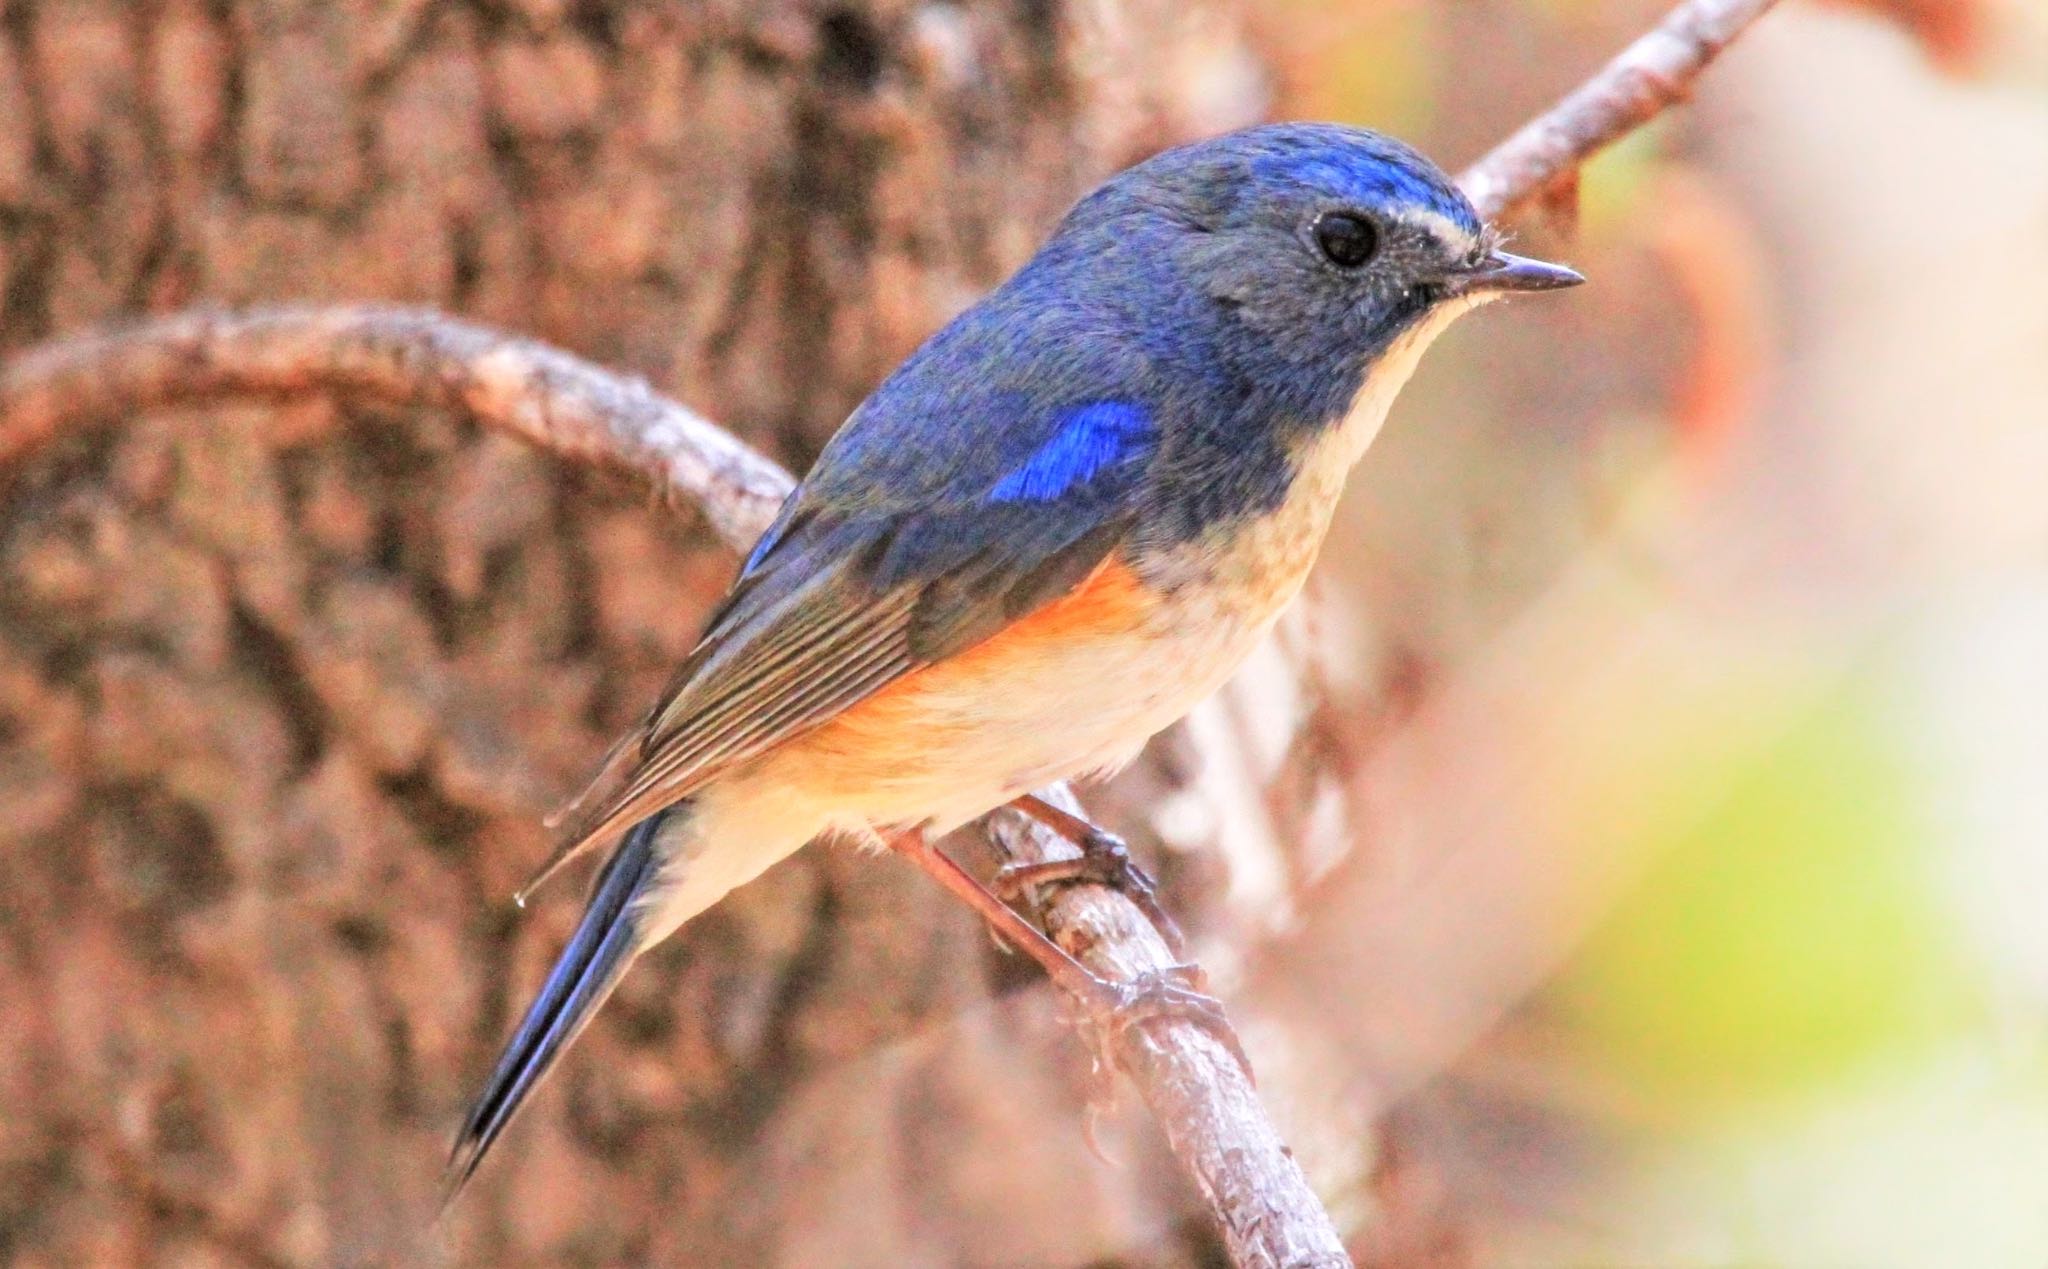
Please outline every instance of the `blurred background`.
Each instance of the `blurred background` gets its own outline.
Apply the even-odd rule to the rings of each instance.
[[[1590,166],[1577,193],[1513,226],[1528,251],[1569,259],[1594,285],[1468,320],[1437,346],[1354,481],[1309,599],[1241,677],[1089,804],[1152,862],[1245,1033],[1267,1102],[1365,1264],[2039,1266],[2048,1260],[2048,458],[2048,11],[2032,0],[1787,0],[1711,70],[1693,101]],[[820,842],[738,894],[638,968],[443,1230],[429,1230],[439,1164],[465,1102],[576,913],[568,885],[518,913],[507,897],[547,849],[538,818],[654,695],[734,566],[701,526],[625,480],[574,469],[455,418],[307,398],[106,419],[0,470],[0,1263],[1210,1265],[1220,1250],[1129,1094],[1086,1146],[1087,1062],[1045,989],[912,870]],[[1334,118],[1399,133],[1455,170],[1577,81],[1661,13],[1646,0],[1414,0],[630,3],[625,0],[0,0],[0,356],[103,323],[202,304],[389,299],[439,306],[639,373],[800,470],[848,409],[924,336],[1021,262],[1078,192],[1158,146],[1275,116]]]

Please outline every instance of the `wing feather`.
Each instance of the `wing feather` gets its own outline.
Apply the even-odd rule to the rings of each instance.
[[[522,898],[565,863],[665,807],[687,798],[719,775],[822,725],[905,674],[971,645],[1076,586],[1123,540],[1136,516],[1136,490],[1151,449],[1107,456],[1099,443],[1081,454],[1069,433],[1054,429],[1041,447],[979,471],[963,487],[938,491],[909,509],[882,498],[848,498],[848,467],[821,457],[832,492],[816,493],[817,474],[796,492],[755,550],[697,646],[640,727],[609,756],[590,785],[553,818],[566,824],[558,849],[521,893]],[[1083,407],[1070,417],[1099,432],[1104,412]],[[1128,431],[1132,414],[1120,409],[1113,416]],[[1019,496],[995,496],[1014,486]]]
[[[801,641],[777,640],[772,667],[761,667],[749,656],[710,666],[666,701],[632,739],[639,741],[639,761],[628,772],[602,771],[607,787],[587,789],[570,814],[559,847],[521,892],[522,899],[570,860],[650,814],[687,797],[717,775],[819,725],[915,666],[908,648],[908,616],[917,596],[905,590],[855,610],[840,609],[836,623],[806,622],[808,633]]]

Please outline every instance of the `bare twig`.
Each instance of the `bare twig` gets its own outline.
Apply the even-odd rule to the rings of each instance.
[[[454,409],[574,460],[637,471],[698,506],[725,542],[742,549],[763,529],[792,482],[787,473],[719,428],[646,386],[553,348],[416,309],[363,306],[184,313],[114,333],[70,338],[0,367],[0,465],[72,426],[163,405],[227,397],[325,393]],[[1159,1119],[1171,1147],[1212,1209],[1234,1263],[1261,1266],[1347,1265],[1343,1244],[1227,1047],[1197,1022],[1160,1019],[1116,1037],[1114,1055]],[[1474,165],[1461,180],[1484,216],[1495,218],[1535,196],[1594,152],[1681,98],[1704,66],[1774,0],[1689,0],[1589,81]],[[1171,952],[1137,907],[1115,890],[1086,884],[1059,887],[1045,898],[1047,930],[1096,974],[1123,981],[1170,964]],[[1075,848],[1014,812],[999,812],[988,827],[998,846],[1020,863],[1066,858]],[[1041,794],[1066,809],[1078,810],[1070,792],[1060,787]]]
[[[1251,1266],[1324,1267],[1351,1264],[1341,1240],[1294,1157],[1266,1115],[1244,1068],[1220,1038],[1193,1021],[1162,1019],[1113,1036],[1115,1061],[1130,1077],[1165,1133],[1171,1150],[1194,1181],[1217,1221],[1234,1264]],[[1090,970],[1107,980],[1126,981],[1172,966],[1175,958],[1161,934],[1133,903],[1114,890],[1091,885],[1058,888],[1043,904],[1047,931]],[[1015,810],[1003,809],[990,816],[986,827],[998,848],[1017,862],[1036,862],[1075,857],[1079,850]],[[1063,810],[1083,814],[1073,795],[1063,787],[1039,794]]]
[[[1599,151],[1688,96],[1692,82],[1740,34],[1777,0],[1688,0],[1551,108],[1533,119],[1463,172],[1458,181],[1484,220],[1494,220],[1535,199]]]
[[[111,419],[154,406],[239,396],[276,397],[325,392],[395,404],[455,409],[571,460],[635,471],[699,508],[724,542],[743,551],[766,526],[794,481],[777,464],[637,378],[610,371],[543,343],[473,325],[430,310],[384,305],[268,308],[239,313],[197,309],[110,332],[71,337],[34,350],[0,367],[0,465],[74,423]]]

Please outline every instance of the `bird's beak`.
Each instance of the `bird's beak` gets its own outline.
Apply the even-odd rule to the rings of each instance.
[[[1450,295],[1463,295],[1554,290],[1579,285],[1586,279],[1571,268],[1495,250],[1474,267],[1453,274],[1444,282]]]

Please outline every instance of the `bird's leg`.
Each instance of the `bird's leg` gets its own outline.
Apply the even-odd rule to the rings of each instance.
[[[1177,924],[1157,902],[1155,881],[1134,861],[1125,843],[1118,837],[1032,794],[1013,799],[1009,806],[1036,821],[1081,850],[1079,858],[1004,865],[993,878],[992,889],[1005,900],[1012,900],[1030,886],[1071,883],[1094,883],[1114,889],[1132,901],[1156,927],[1176,958],[1185,957],[1185,940]]]
[[[1098,978],[1044,933],[1009,906],[929,841],[922,829],[910,829],[887,838],[895,852],[904,855],[982,917],[1004,943],[1033,957],[1056,984],[1092,1007],[1115,1003],[1106,998],[1115,991],[1114,985]]]
[[[1158,1019],[1179,1017],[1199,1023],[1219,1040],[1250,1078],[1251,1066],[1219,1002],[1201,992],[1201,972],[1193,965],[1177,965],[1144,973],[1125,983],[1100,978],[933,845],[920,828],[889,836],[889,844],[984,918],[1001,939],[1037,960],[1054,983],[1079,1002],[1108,1051],[1125,1030]]]

